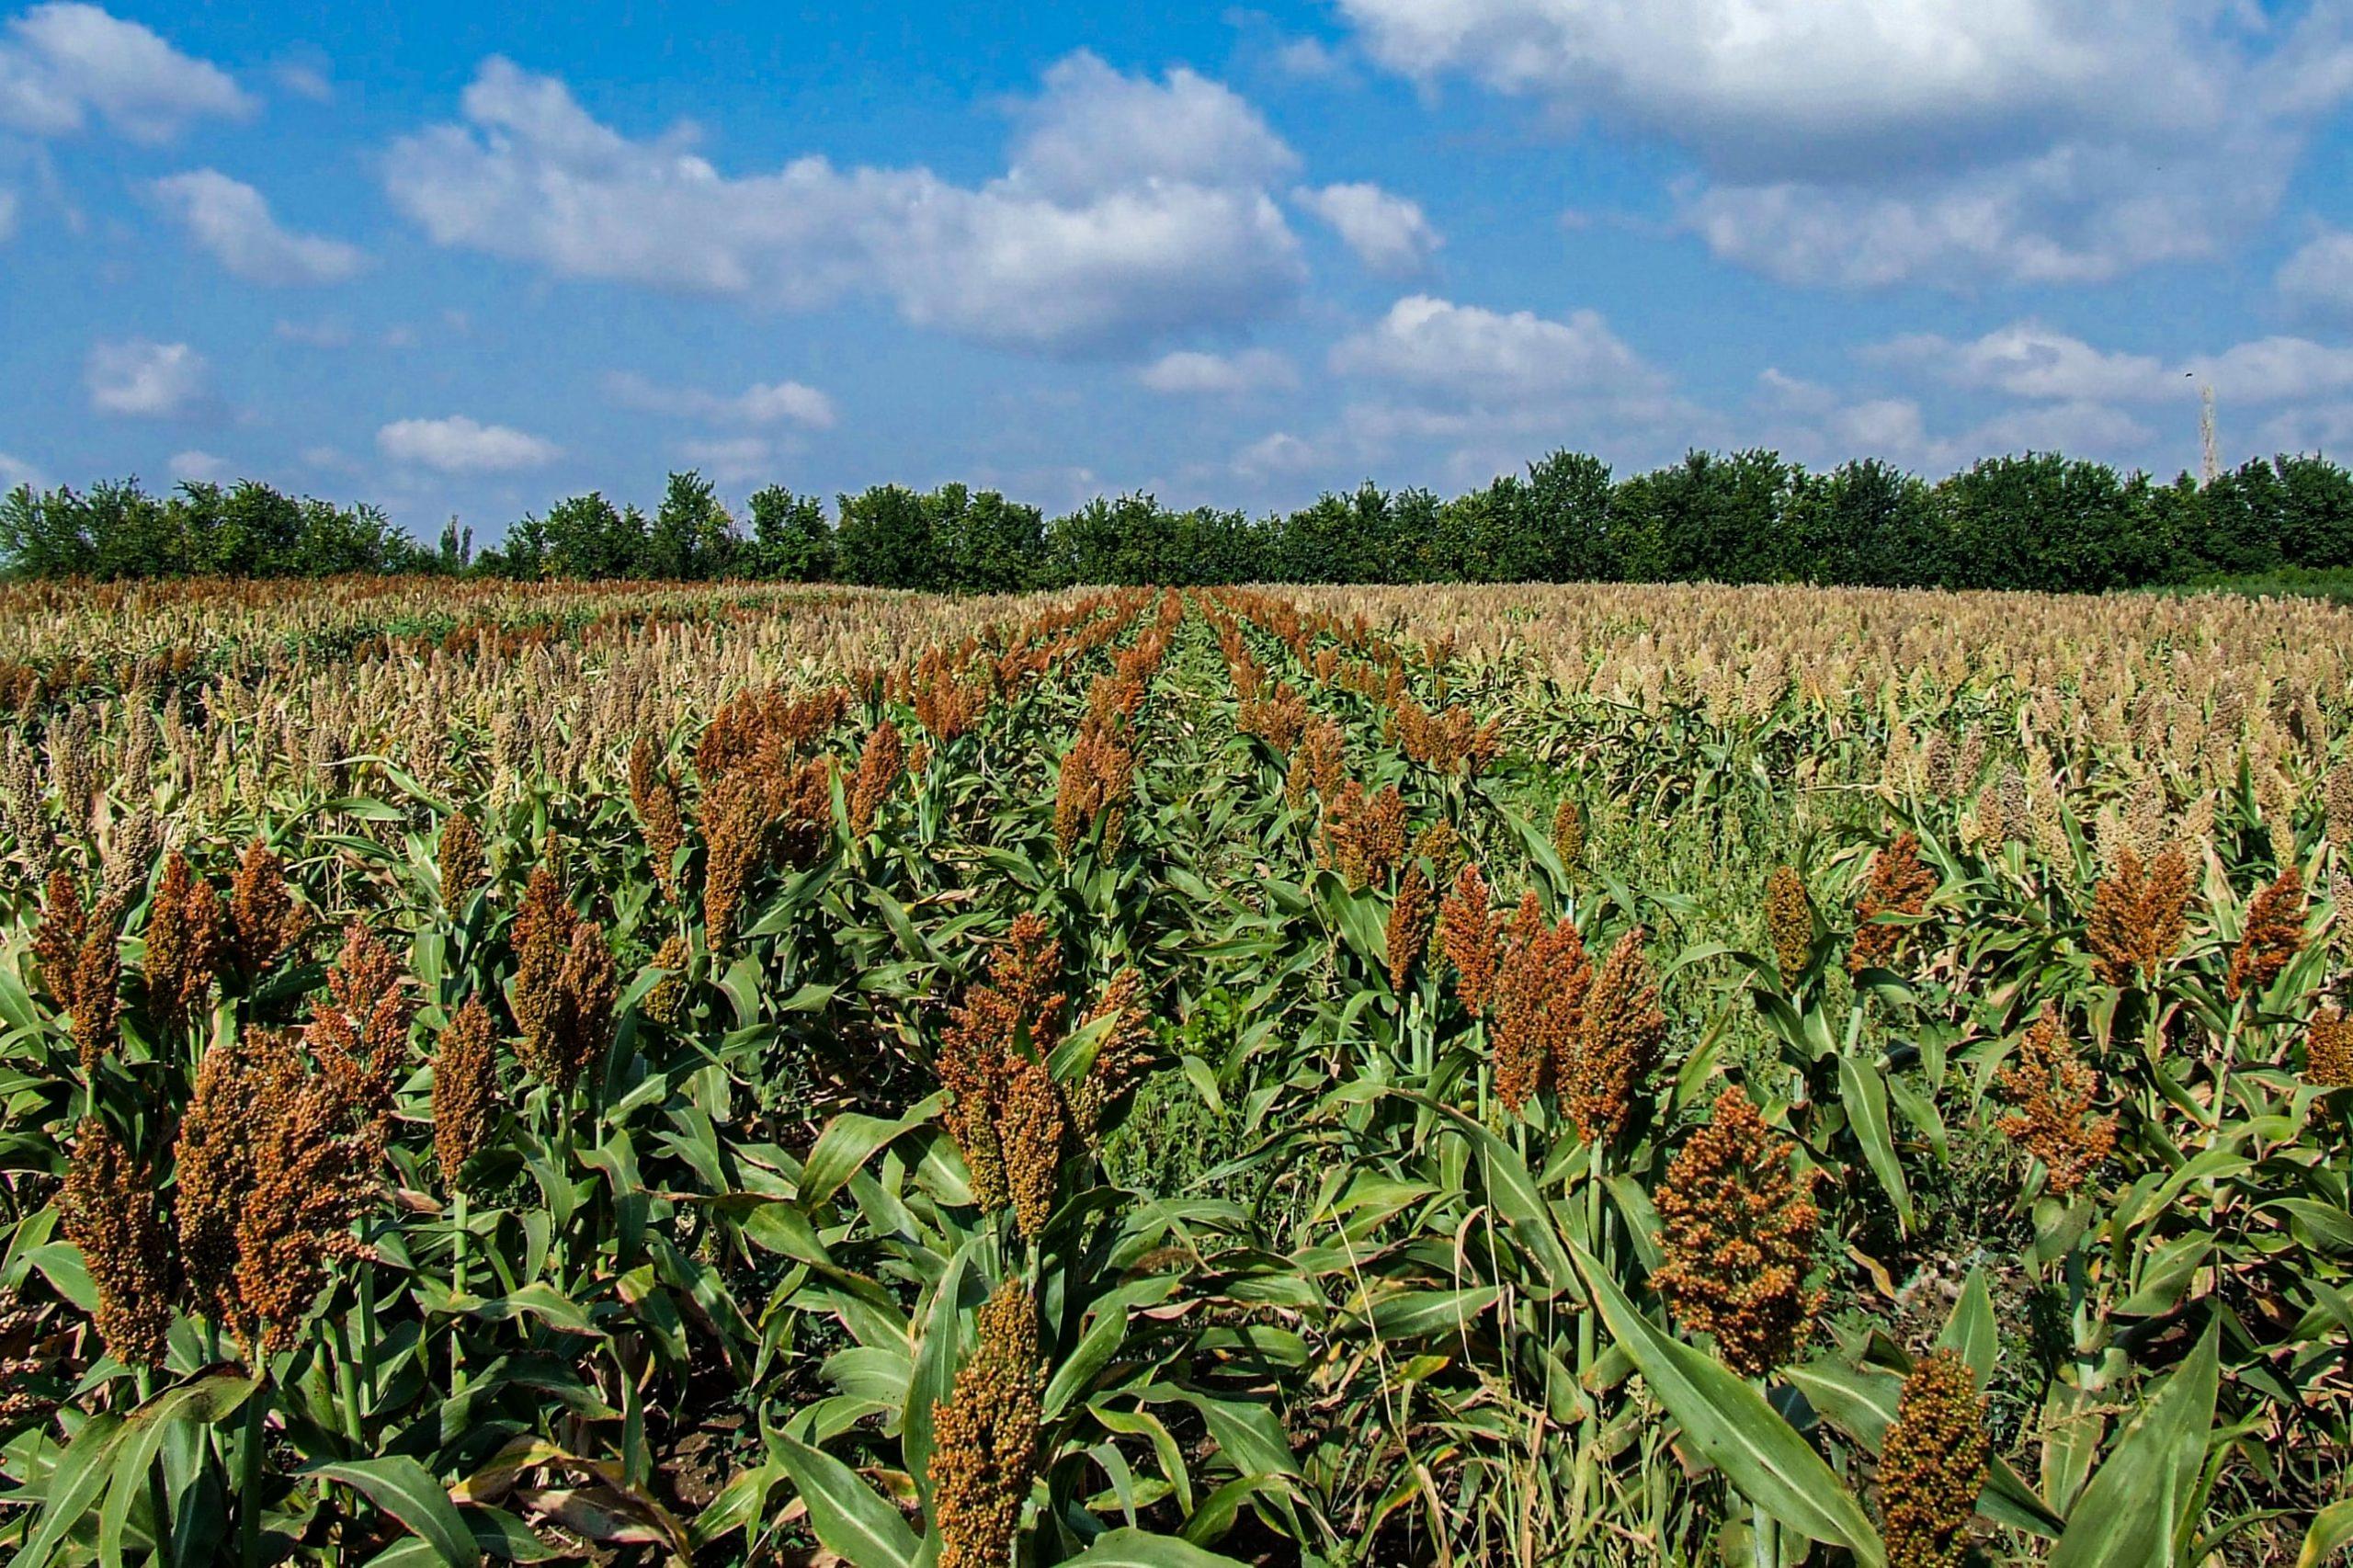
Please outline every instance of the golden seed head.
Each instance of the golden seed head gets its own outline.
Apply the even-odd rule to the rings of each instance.
[[[1088,1015],[1088,1024],[1112,1020],[1086,1076],[1067,1095],[1072,1120],[1081,1140],[1090,1148],[1099,1149],[1103,1119],[1114,1104],[1143,1075],[1154,1053],[1156,1040],[1142,977],[1134,969],[1123,969],[1115,976]]]
[[[1882,916],[1915,917],[1924,914],[1937,885],[1933,872],[1920,860],[1917,835],[1906,830],[1872,857],[1863,891],[1856,903],[1857,926],[1847,966],[1856,974],[1868,968],[1892,968],[1907,945],[1912,932],[1909,926],[1881,923]]]
[[[2045,1165],[2052,1191],[2072,1193],[2104,1163],[2115,1144],[2117,1119],[2095,1114],[2102,1081],[2063,1033],[2055,1007],[2048,1005],[2021,1039],[2018,1060],[1997,1074],[1996,1091],[2014,1109],[1997,1124],[2003,1136],[2021,1144]]]
[[[944,1119],[965,1160],[976,1200],[988,1209],[1016,1203],[1027,1234],[1051,1211],[1064,1122],[1055,1088],[1040,1065],[1061,1040],[1067,1005],[1062,983],[1060,946],[1043,917],[1029,912],[1017,917],[991,958],[988,983],[971,987],[942,1036],[937,1069],[951,1097]],[[1034,1079],[1017,1070],[1034,1069]]]
[[[2177,950],[2185,936],[2191,883],[2189,862],[2178,847],[2166,846],[2146,860],[2130,845],[2119,848],[2113,870],[2096,884],[2093,907],[2086,920],[2086,942],[2093,956],[2095,971],[2104,983],[2119,987],[2153,984],[2163,963]]]
[[[1643,949],[1643,930],[1636,926],[1620,937],[1585,995],[1574,1069],[1568,1075],[1568,1108],[1582,1135],[1590,1141],[1608,1142],[1626,1130],[1662,1057],[1668,1022],[1659,1005],[1660,991]]]
[[[532,869],[514,927],[517,969],[513,983],[513,1008],[519,1033],[517,1053],[525,1068],[541,1080],[566,1090],[602,1058],[609,1043],[619,988],[613,960],[601,926],[573,911],[554,869],[543,863]]]
[[[1768,881],[1765,903],[1767,936],[1784,986],[1793,985],[1811,961],[1813,937],[1813,913],[1804,884],[1793,867],[1779,866]]]
[[[468,896],[486,884],[488,878],[487,856],[483,835],[471,818],[462,811],[453,811],[445,818],[439,831],[437,850],[440,896],[444,910],[455,911]]]
[[[1392,989],[1402,996],[1416,964],[1421,960],[1430,937],[1434,905],[1434,888],[1418,859],[1409,863],[1402,875],[1386,925],[1384,956]]]
[[[688,973],[691,961],[691,947],[683,936],[673,934],[663,942],[654,958],[654,966],[666,972],[642,995],[639,1010],[649,1019],[664,1027],[676,1028],[684,1017],[688,1000]]]
[[[173,1312],[174,1271],[169,1235],[157,1210],[155,1179],[98,1119],[86,1117],[77,1128],[67,1174],[57,1200],[65,1237],[79,1249],[100,1297],[94,1322],[109,1352],[127,1364],[153,1368],[163,1364]]]
[[[1891,1568],[1961,1568],[1968,1554],[1968,1531],[1985,1477],[1990,1449],[1984,1400],[1977,1394],[1969,1367],[1957,1351],[1942,1348],[1921,1358],[1901,1388],[1895,1419],[1887,1431],[1879,1462],[1883,1531]]]
[[[1037,1308],[1026,1290],[1011,1280],[999,1288],[978,1312],[978,1344],[954,1378],[950,1394],[935,1408],[933,1453],[929,1464],[935,1523],[942,1540],[938,1568],[1003,1568],[1008,1563],[1040,1457],[1043,1377],[1038,1351]]]
[[[1573,1082],[1594,971],[1580,934],[1568,919],[1549,925],[1540,915],[1535,893],[1527,892],[1503,934],[1495,982],[1488,1003],[1495,1089],[1508,1110],[1517,1113],[1547,1087],[1558,1089]]]
[[[249,981],[269,971],[301,936],[302,923],[287,881],[283,862],[257,837],[246,849],[233,878],[230,905],[233,947],[239,966]]]
[[[1587,824],[1583,804],[1574,797],[1565,795],[1556,806],[1552,827],[1552,843],[1564,866],[1575,866],[1583,858],[1587,837]]]
[[[440,1034],[433,1059],[431,1100],[436,1156],[447,1189],[457,1191],[466,1162],[486,1146],[497,1110],[498,1092],[495,1067],[495,1026],[490,1011],[478,995],[463,1003]]]
[[[1484,1013],[1495,981],[1499,937],[1490,889],[1476,863],[1466,863],[1457,877],[1452,891],[1441,904],[1438,918],[1438,937],[1441,949],[1457,972],[1456,993],[1463,1006],[1473,1015]]]
[[[864,744],[847,801],[852,835],[860,837],[872,831],[881,805],[905,768],[905,753],[897,725],[887,721],[877,725]]]
[[[2302,948],[2306,902],[2301,872],[2291,861],[2278,878],[2250,900],[2243,937],[2232,955],[2226,980],[2226,995],[2233,1000],[2268,987],[2286,968]]]
[[[1796,1144],[1772,1132],[1741,1088],[1733,1085],[1720,1096],[1706,1125],[1696,1131],[1674,1161],[1654,1199],[1664,1228],[1658,1239],[1665,1256],[1652,1281],[1687,1332],[1713,1335],[1725,1363],[1745,1375],[1759,1376],[1794,1359],[1809,1336],[1824,1295],[1802,1285],[1820,1221],[1811,1196],[1813,1172],[1795,1169]]]
[[[250,1028],[241,1039],[214,1045],[199,1061],[196,1086],[178,1134],[176,1217],[182,1258],[198,1307],[257,1350],[282,1349],[325,1282],[332,1261],[361,1255],[351,1227],[374,1193],[379,1146],[363,1111],[305,1062],[290,1035]]]

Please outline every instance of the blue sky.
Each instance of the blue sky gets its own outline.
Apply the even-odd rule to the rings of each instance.
[[[670,467],[699,466],[733,499],[768,481],[828,494],[881,481],[989,483],[1056,509],[1121,489],[1262,509],[1366,478],[1457,491],[1564,445],[1633,469],[1703,446],[1770,445],[1810,463],[1872,454],[1937,473],[1992,452],[2053,447],[2169,474],[2196,461],[2198,387],[2215,388],[2225,458],[2353,444],[2353,0],[1361,0],[1232,9],[990,4],[893,7],[575,6],[562,18],[480,6],[0,4],[0,483],[253,476],[303,492],[377,501],[422,534],[457,512],[488,540],[514,517],[581,489],[650,501]]]

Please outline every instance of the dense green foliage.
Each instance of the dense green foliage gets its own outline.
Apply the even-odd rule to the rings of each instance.
[[[2185,474],[2169,483],[2053,453],[1992,458],[1935,483],[1871,459],[1817,472],[1760,449],[1722,456],[1695,450],[1677,464],[1618,479],[1595,457],[1564,451],[1449,501],[1420,488],[1328,494],[1288,515],[1165,506],[1145,494],[1097,499],[1051,520],[1039,507],[955,483],[926,493],[890,484],[839,497],[830,520],[820,499],[772,485],[751,497],[745,528],[698,473],[674,473],[654,514],[586,494],[513,524],[501,545],[476,557],[452,524],[437,553],[416,548],[372,509],[289,498],[261,484],[184,485],[168,498],[149,497],[132,482],[38,494],[21,488],[0,504],[0,550],[22,576],[314,575],[360,570],[449,571],[514,578],[830,581],[938,592],[1009,591],[1079,585],[1585,581],[1769,583],[2093,592],[2353,566],[2353,472],[2320,456],[2255,460],[2202,486]]]

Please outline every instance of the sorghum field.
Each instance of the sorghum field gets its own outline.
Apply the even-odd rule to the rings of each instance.
[[[1699,586],[1130,591],[968,600],[803,587],[525,586],[401,580],[0,589],[0,1532],[19,1568],[63,1562],[1347,1563],[2317,1564],[2353,1535],[2352,1022],[2339,1016],[2353,903],[2353,612],[2311,603]]]

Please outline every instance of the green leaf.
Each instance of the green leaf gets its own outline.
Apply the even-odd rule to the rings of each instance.
[[[102,1413],[85,1423],[61,1456],[49,1475],[39,1530],[16,1561],[17,1568],[41,1568],[97,1499],[111,1473],[111,1461],[123,1427],[120,1418]]]
[[[2189,1505],[2212,1423],[2219,1387],[2218,1326],[2211,1324],[2199,1345],[2147,1404],[2084,1490],[2049,1561],[2049,1568],[2139,1568],[2175,1562],[2175,1539],[2181,1511]]]
[[[1840,1479],[1801,1436],[1783,1420],[1751,1385],[1707,1355],[1668,1335],[1643,1316],[1597,1262],[1576,1247],[1575,1261],[1614,1339],[1622,1347],[1695,1445],[1745,1495],[1783,1525],[1820,1542],[1845,1547],[1863,1568],[1884,1568],[1887,1557],[1879,1536]]]
[[[482,1549],[444,1487],[415,1460],[404,1455],[388,1455],[369,1460],[315,1465],[302,1472],[321,1480],[338,1482],[354,1487],[432,1545],[444,1562],[457,1568],[479,1568]]]
[[[1237,1560],[1211,1551],[1176,1538],[1155,1535],[1133,1528],[1120,1528],[1099,1537],[1080,1555],[1064,1560],[1064,1568],[1246,1568]]]
[[[1866,1160],[1895,1208],[1904,1231],[1908,1233],[1913,1224],[1912,1206],[1892,1136],[1884,1082],[1878,1068],[1849,1054],[1841,1054],[1838,1064],[1841,1101]]]
[[[2353,1498],[2347,1498],[2324,1508],[2314,1517],[2304,1540],[2294,1568],[2319,1568],[2334,1554],[2353,1541]]]
[[[788,1470],[807,1507],[810,1525],[821,1542],[857,1568],[914,1568],[921,1544],[896,1508],[867,1486],[848,1466],[821,1450],[779,1434],[776,1456]]]
[[[1375,1303],[1370,1315],[1373,1333],[1384,1338],[1412,1338],[1436,1333],[1459,1334],[1467,1332],[1470,1323],[1494,1303],[1501,1292],[1496,1286],[1483,1286],[1450,1290],[1407,1290],[1386,1297]]]
[[[235,1412],[259,1388],[259,1382],[230,1369],[217,1367],[153,1396],[126,1416],[100,1519],[100,1554],[109,1562],[117,1562],[131,1506],[146,1493],[148,1471],[175,1421],[187,1420],[210,1426]],[[155,1521],[159,1533],[167,1528],[167,1519]]]
[[[1977,1388],[1984,1390],[1994,1369],[1998,1347],[1998,1332],[1982,1267],[1972,1267],[1962,1291],[1937,1341],[1938,1347],[1957,1350],[1971,1369]]]
[[[927,1122],[944,1100],[944,1095],[934,1095],[892,1121],[856,1113],[844,1113],[827,1123],[803,1164],[797,1197],[798,1205],[808,1211],[835,1193],[880,1150],[906,1132]]]

